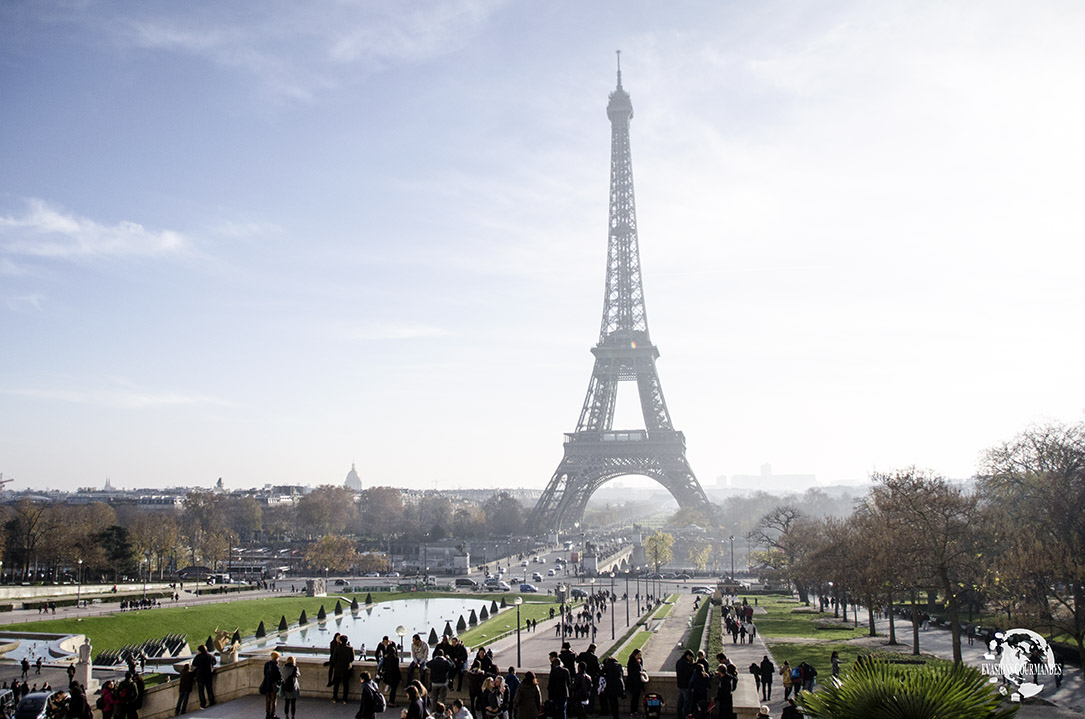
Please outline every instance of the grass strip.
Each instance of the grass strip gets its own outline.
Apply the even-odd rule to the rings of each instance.
[[[690,631],[686,641],[685,647],[695,653],[700,650],[704,634],[705,627],[711,602],[705,599],[700,606],[694,616]]]

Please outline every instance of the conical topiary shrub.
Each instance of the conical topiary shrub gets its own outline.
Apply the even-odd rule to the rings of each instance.
[[[352,599],[350,607],[352,612],[356,612],[359,611],[360,607],[356,597]]]
[[[239,629],[235,629],[235,631],[231,638],[231,643],[241,644],[241,636],[239,632]]]
[[[442,633],[445,637],[453,636],[454,634],[450,621],[446,621],[445,627]]]
[[[303,609],[299,618],[299,624],[304,625],[308,624],[308,619],[307,614],[305,609]]]
[[[317,617],[318,621],[325,621],[327,618],[327,614],[323,603],[319,608]]]
[[[431,628],[431,631],[428,638],[427,643],[431,646],[436,646],[439,642],[439,638],[435,628]]]
[[[486,607],[483,607],[480,611],[479,617],[481,621],[486,621],[489,617],[489,613]]]
[[[456,628],[458,632],[464,632],[467,628],[467,623],[461,614],[457,623]]]
[[[215,647],[213,638],[210,634],[206,641],[206,647],[208,652],[212,653],[215,651]]]
[[[365,598],[365,605],[369,605],[373,604],[373,599],[372,601],[371,593],[367,593],[366,597]]]
[[[474,626],[478,624],[478,618],[476,614],[475,610],[471,609],[468,619],[468,623],[470,626]]]
[[[799,703],[806,715],[818,719],[863,719],[867,717],[892,716],[901,719],[924,719],[933,716],[967,719],[1006,719],[1015,715],[1018,705],[1004,705],[997,684],[989,683],[989,678],[973,667],[937,660],[922,666],[905,669],[881,659],[866,658],[858,662],[838,681],[832,681],[820,686],[817,692],[803,692]]]
[[[285,615],[282,615],[281,619],[278,625],[278,631],[283,632],[288,630],[288,624],[286,618],[285,620]]]
[[[265,626],[263,621],[261,620],[256,631],[255,636],[257,638],[262,638],[266,636],[266,631]]]
[[[496,614],[500,611],[496,601],[492,601],[489,610],[489,614]],[[504,606],[505,600],[503,596],[502,601],[502,606]]]
[[[337,598],[337,601],[334,610],[335,615],[339,616],[343,614],[343,609],[340,601]]]
[[[508,606],[505,595],[503,596],[501,601],[500,608],[503,609],[507,607]]]

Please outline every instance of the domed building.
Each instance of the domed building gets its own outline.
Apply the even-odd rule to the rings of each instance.
[[[361,479],[356,470],[356,466],[352,462],[352,467],[345,479],[344,485],[348,488],[355,491],[361,491],[363,488]]]

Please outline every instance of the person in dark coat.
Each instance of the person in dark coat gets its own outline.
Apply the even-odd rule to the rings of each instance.
[[[195,683],[194,675],[191,669],[191,665],[186,663],[181,667],[178,680],[178,699],[175,708],[175,716],[179,716],[186,713],[188,700]]]
[[[556,652],[549,652],[551,667],[547,688],[547,700],[550,707],[549,716],[553,719],[566,719],[566,710],[569,693],[569,687],[571,678],[569,672],[562,664]]]
[[[269,660],[263,665],[263,678],[260,687],[260,691],[265,697],[265,705],[266,719],[277,719],[276,712],[278,692],[282,682],[282,674],[278,662],[280,655],[278,651],[272,651]]]
[[[711,688],[711,678],[704,666],[700,663],[693,663],[692,672],[689,684],[688,713],[698,713],[704,711],[708,704],[709,693]]]
[[[689,708],[690,704],[689,699],[690,682],[693,676],[695,655],[692,651],[687,649],[677,661],[675,667],[676,681],[678,689],[678,696],[676,709],[678,719],[684,719],[691,712]]]
[[[199,645],[196,656],[191,660],[196,683],[199,701],[201,708],[216,705],[213,688],[213,670],[216,663],[215,657],[209,653],[205,645]]]
[[[349,683],[354,656],[354,652],[346,635],[341,635],[338,644],[333,651],[331,657],[332,681],[332,702],[340,701],[344,704],[348,702]],[[342,699],[339,699],[339,690],[342,686]]]
[[[735,715],[733,705],[733,692],[737,685],[737,674],[732,674],[726,665],[722,664],[718,666],[716,674],[717,686],[715,700],[717,712],[717,719],[733,719]]]
[[[606,657],[602,669],[602,676],[605,681],[605,687],[603,693],[603,698],[612,719],[619,719],[619,701],[625,692],[622,666],[614,657]]]
[[[375,715],[377,703],[377,694],[379,690],[374,682],[372,682],[369,672],[362,670],[359,675],[361,684],[361,700],[359,709],[355,716],[355,719],[375,719]]]
[[[764,655],[760,665],[762,700],[767,702],[771,700],[773,679],[777,669],[767,655]]]
[[[586,650],[577,655],[577,663],[583,662],[586,666],[586,670],[592,681],[592,687],[587,712],[594,714],[598,689],[598,684],[600,676],[600,663],[596,651],[597,646],[593,643],[588,646]]]
[[[629,693],[631,698],[630,708],[630,713],[634,715],[638,713],[639,705],[644,686],[643,674],[643,662],[640,649],[634,649],[627,662],[627,669],[626,688]]]
[[[402,680],[402,675],[400,665],[400,659],[398,649],[395,644],[390,642],[385,646],[383,660],[381,663],[381,677],[385,684],[389,686],[388,695],[388,707],[396,707],[396,692],[398,687]]]
[[[81,684],[74,680],[69,683],[69,699],[67,713],[67,719],[91,719],[92,715],[92,710],[83,687]]]
[[[426,710],[422,699],[416,687],[412,685],[406,687],[407,702],[407,707],[405,712],[404,719],[426,719]]]

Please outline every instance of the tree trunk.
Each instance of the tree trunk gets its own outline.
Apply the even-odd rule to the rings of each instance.
[[[891,591],[887,596],[888,619],[889,623],[889,645],[895,645],[898,643],[896,638],[895,627],[895,617],[893,599]]]
[[[868,597],[867,608],[869,631],[869,636],[873,637],[876,636],[876,630],[873,603]]]
[[[913,591],[911,595],[912,604],[911,611],[911,615],[913,628],[913,647],[912,654],[918,656],[920,653],[919,630],[919,621],[918,598],[916,592]]]

